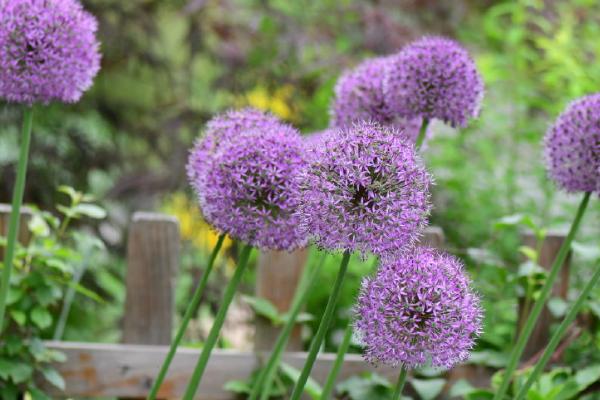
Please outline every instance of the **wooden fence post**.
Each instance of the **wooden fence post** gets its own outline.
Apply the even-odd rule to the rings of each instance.
[[[550,338],[550,326],[554,319],[546,306],[540,316],[523,353],[522,360],[526,360],[532,357],[540,351],[545,348]],[[549,270],[565,238],[565,234],[553,233],[548,233],[541,247],[538,260],[538,264],[545,269]],[[559,297],[566,300],[568,295],[570,267],[570,252],[563,264],[560,274],[553,288],[552,296]],[[529,232],[521,234],[523,245],[536,249],[538,244],[535,235]],[[519,316],[522,316],[521,310],[524,305],[522,299],[519,302]],[[518,326],[522,326],[525,321],[518,321]]]
[[[176,218],[154,213],[136,212],[133,216],[128,238],[126,293],[125,314],[123,324],[123,343],[140,344],[168,345],[171,339],[174,308],[174,288],[180,257],[180,241],[179,224]]]
[[[297,286],[305,266],[308,255],[308,249],[301,249],[290,253],[283,251],[273,251],[261,252],[258,259],[256,285],[255,291],[257,296],[268,300],[274,304],[281,313],[289,309]],[[275,327],[265,318],[257,316],[255,339],[255,350],[270,350],[279,333],[280,329]],[[290,337],[287,350],[302,350],[302,345],[299,326]]]
[[[29,231],[28,224],[32,216],[32,210],[27,207],[21,207],[21,215],[19,231],[17,241],[23,245],[27,245],[27,244],[31,238],[31,232]],[[6,237],[8,233],[8,228],[10,216],[11,209],[11,205],[7,204],[0,204],[0,236]],[[4,248],[0,248],[0,259],[4,259]]]
[[[291,253],[279,251],[262,252],[259,257],[257,270],[256,289],[256,296],[267,299],[275,305],[280,312],[286,312],[289,308],[308,256],[308,249],[302,249]],[[255,340],[255,350],[270,350],[278,335],[280,330],[272,325],[269,321],[261,317],[257,317]],[[445,241],[442,229],[438,227],[427,227],[420,244],[442,249]],[[289,351],[297,351],[302,349],[300,329],[296,329],[290,338],[287,349]]]

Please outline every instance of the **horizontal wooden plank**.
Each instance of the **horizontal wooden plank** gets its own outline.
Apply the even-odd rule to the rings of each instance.
[[[151,386],[153,378],[157,373],[169,347],[161,346],[64,342],[47,342],[50,348],[61,351],[67,355],[67,362],[56,365],[66,382],[66,390],[62,393],[50,387],[46,388],[55,397],[87,397],[104,396],[127,397],[144,397]],[[230,400],[236,398],[222,388],[226,382],[236,379],[246,379],[257,365],[257,356],[253,353],[218,349],[213,352],[198,394],[197,399],[208,400]],[[183,394],[189,377],[197,361],[200,350],[185,348],[179,350],[173,361],[169,374],[159,394],[160,398],[177,398]],[[375,367],[365,363],[360,355],[348,354],[340,375],[340,380]],[[325,379],[336,354],[323,353],[319,357],[312,374],[321,384]],[[302,367],[307,353],[285,353],[283,361],[298,368]],[[393,381],[396,377],[397,369],[380,367],[375,371]]]

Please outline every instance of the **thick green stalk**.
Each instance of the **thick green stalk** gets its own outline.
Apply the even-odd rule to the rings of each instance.
[[[407,375],[407,371],[406,369],[402,367],[396,384],[394,392],[392,396],[392,400],[397,400],[401,399],[402,392],[405,384]]]
[[[184,395],[183,400],[193,400],[201,381],[204,372],[212,351],[217,341],[229,307],[232,301],[248,263],[249,256],[252,249],[250,245],[246,244],[242,250],[239,261],[233,276],[227,286],[219,309],[212,327],[206,340],[196,366],[192,374]]]
[[[206,286],[214,264],[227,234],[223,233],[219,236],[216,244],[211,253],[206,269],[203,274],[200,282],[194,293],[191,301],[185,311],[183,319],[174,339],[171,344],[169,351],[163,363],[159,373],[154,383],[148,396],[148,400],[152,400],[156,399],[157,394],[166,376],[173,358],[190,321],[192,317],[196,314],[201,298]]]
[[[548,298],[552,288],[565,259],[568,254],[574,237],[579,227],[582,218],[588,205],[591,193],[587,192],[583,197],[577,212],[567,236],[562,244],[556,257],[552,265],[548,276],[541,290],[539,298],[536,301],[521,332],[510,356],[501,385],[492,400],[499,400],[503,399],[507,391],[514,372],[520,359],[524,349]]]
[[[427,118],[423,118],[418,137],[417,138],[415,144],[416,149],[419,150],[421,147],[424,141],[426,134],[427,129],[430,122],[431,121]]]
[[[300,376],[293,390],[290,400],[298,400],[302,394],[307,381],[316,359],[317,355],[324,340],[333,316],[334,309],[340,294],[340,290],[346,274],[351,253],[349,251],[345,251],[336,280],[331,293],[324,313],[316,333],[310,346],[306,361]]]
[[[25,107],[23,114],[23,118],[22,133],[15,185],[14,187],[7,239],[2,276],[2,280],[0,284],[0,335],[4,325],[4,316],[6,308],[6,301],[10,284],[10,278],[12,270],[16,243],[20,223],[20,212],[24,194],[31,136],[31,132],[33,117],[33,107]]]
[[[570,326],[585,303],[590,293],[600,278],[600,263],[596,267],[596,271],[591,279],[587,284],[552,337],[543,354],[536,364],[533,371],[525,383],[520,389],[515,399],[516,400],[521,400],[525,397],[529,389],[542,372],[550,359],[565,333]]]
[[[306,303],[309,297],[310,291],[319,275],[319,272],[326,258],[327,254],[323,253],[318,264],[311,269],[307,268],[303,274],[292,303],[288,318],[283,329],[279,335],[267,363],[260,373],[248,400],[256,400],[260,395],[260,400],[267,400],[270,394],[273,381],[276,372],[283,352],[295,325],[295,322],[302,308]]]
[[[353,325],[351,321],[350,321],[344,332],[344,336],[337,353],[336,358],[332,367],[329,373],[322,391],[321,400],[328,400],[332,394],[335,384],[343,363],[346,354],[350,345],[351,340],[353,332]]]

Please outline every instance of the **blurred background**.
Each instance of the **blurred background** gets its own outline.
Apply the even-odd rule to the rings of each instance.
[[[303,1],[273,0],[83,0],[84,6],[99,19],[103,67],[92,88],[76,106],[52,105],[37,111],[25,202],[54,213],[63,196],[56,188],[65,184],[92,195],[107,211],[107,217],[97,222],[82,221],[75,227],[94,232],[109,249],[95,252],[81,283],[103,300],[83,296],[74,304],[64,334],[64,339],[112,342],[120,340],[124,297],[125,243],[131,212],[139,210],[160,211],[178,216],[185,245],[177,295],[179,313],[184,310],[193,283],[198,277],[216,237],[203,222],[184,174],[188,151],[207,120],[220,111],[248,105],[268,110],[307,133],[327,128],[333,87],[341,72],[368,57],[393,53],[412,40],[426,34],[443,34],[457,39],[471,52],[485,80],[486,92],[481,117],[459,132],[436,124],[423,156],[435,179],[433,224],[443,228],[449,250],[463,258],[486,302],[486,330],[477,350],[486,355],[475,361],[500,366],[514,332],[517,299],[523,276],[519,232],[522,227],[561,230],[569,224],[578,198],[559,193],[545,175],[541,141],[548,126],[571,99],[600,90],[600,3],[594,0],[530,0],[508,1],[476,0],[381,0],[377,1],[337,0]],[[9,204],[17,157],[20,108],[0,102],[0,202]],[[599,202],[594,200],[579,235],[571,268],[572,290],[576,291],[590,274],[591,262],[599,255]],[[228,244],[229,252],[221,261],[197,319],[186,336],[187,344],[199,345],[211,323],[224,281],[231,272],[235,244]],[[600,361],[600,337],[596,328],[581,333],[568,349],[564,361],[574,367]],[[248,348],[253,333],[252,310],[241,300],[236,309],[221,345]],[[328,350],[335,350],[358,284],[371,265],[356,258],[351,266],[352,276],[346,287],[336,325],[327,342]],[[318,316],[328,296],[326,286],[313,292],[307,311]],[[600,315],[600,287],[585,312],[597,327]],[[323,270],[323,279],[333,279],[338,263],[332,257]],[[247,275],[245,291],[252,293],[254,274]]]

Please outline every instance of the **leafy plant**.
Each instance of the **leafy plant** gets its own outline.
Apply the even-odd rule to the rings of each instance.
[[[58,190],[69,197],[69,203],[56,206],[62,214],[62,219],[57,217],[46,211],[34,210],[28,225],[31,236],[29,243],[19,246],[9,292],[7,314],[9,318],[0,345],[0,398],[8,400],[17,399],[20,392],[28,392],[33,399],[50,399],[39,387],[38,376],[59,389],[64,389],[64,380],[51,364],[64,361],[64,355],[45,346],[43,339],[49,338],[56,321],[56,316],[65,294],[69,289],[98,301],[102,301],[96,294],[72,279],[85,255],[76,248],[75,233],[69,230],[71,220],[87,217],[97,219],[105,217],[104,210],[92,202],[93,198],[69,187],[62,187]]]

